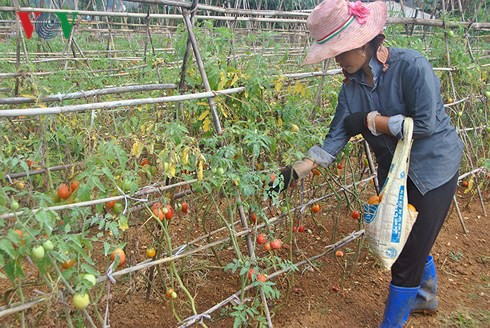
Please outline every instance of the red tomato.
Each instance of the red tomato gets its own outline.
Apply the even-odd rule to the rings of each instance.
[[[282,241],[280,239],[276,239],[270,243],[270,247],[273,249],[280,249],[282,245]]]
[[[168,204],[166,205],[167,213],[165,213],[165,218],[168,220],[172,219],[173,215],[173,211],[172,207]]]
[[[267,236],[264,234],[259,234],[256,239],[257,243],[260,244],[266,244],[267,240]]]
[[[255,270],[252,268],[250,268],[248,273],[247,276],[249,280],[252,280],[253,275],[255,274]]]
[[[306,228],[302,225],[298,227],[298,232],[300,232],[300,233],[304,232],[305,229]]]
[[[61,199],[65,200],[69,198],[70,194],[69,187],[64,183],[58,187],[58,194]]]
[[[361,216],[359,211],[355,210],[353,212],[352,210],[351,217],[354,218],[352,219],[359,220]]]
[[[259,273],[258,275],[257,273],[256,280],[259,281],[265,283],[267,279],[268,278],[264,275]]]
[[[293,226],[293,229],[292,230],[294,234],[297,230],[298,229],[297,226]]]
[[[188,203],[184,202],[183,204],[182,202],[182,206],[181,208],[183,213],[186,214],[188,213],[189,207]]]
[[[343,164],[342,163],[338,163],[337,167],[339,170],[343,169]]]
[[[277,176],[273,173],[271,173],[270,176],[270,181],[271,179],[270,183],[272,184],[274,181],[276,177]]]
[[[463,181],[462,184],[463,187],[467,188],[469,184],[468,181]]]
[[[33,161],[31,159],[27,159],[26,163],[27,163],[29,169],[31,169],[33,164]]]
[[[250,217],[251,221],[255,224],[257,220],[257,218],[255,213],[252,213]]]

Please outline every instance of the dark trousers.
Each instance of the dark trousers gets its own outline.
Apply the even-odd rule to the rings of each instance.
[[[444,222],[456,189],[458,173],[443,185],[422,195],[410,179],[407,180],[408,200],[410,204],[414,205],[419,214],[405,245],[399,257],[393,265],[391,269],[392,277],[392,284],[401,287],[416,287],[420,285],[422,275],[427,258]]]

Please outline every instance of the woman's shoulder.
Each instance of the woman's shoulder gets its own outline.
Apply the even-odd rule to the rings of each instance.
[[[389,52],[388,63],[393,63],[399,61],[411,62],[418,59],[426,59],[425,56],[416,50],[403,48],[399,48],[389,47],[388,50]]]

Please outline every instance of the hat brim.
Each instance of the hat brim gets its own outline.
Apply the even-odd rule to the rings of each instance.
[[[302,65],[310,64],[314,64],[326,59],[335,57],[336,56],[347,51],[358,48],[366,44],[383,31],[382,30],[386,22],[387,16],[387,9],[386,4],[382,1],[376,1],[365,5],[371,11],[366,21],[363,25],[359,24],[356,20],[346,29],[332,39],[323,44],[319,44],[315,41],[310,48],[306,57]]]

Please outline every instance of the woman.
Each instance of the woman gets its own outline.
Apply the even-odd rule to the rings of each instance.
[[[361,133],[368,142],[376,155],[380,185],[384,183],[398,139],[402,138],[402,126],[405,117],[412,117],[414,122],[413,141],[407,185],[409,203],[414,205],[419,214],[401,254],[391,269],[392,277],[382,327],[402,327],[412,311],[435,311],[439,302],[436,295],[437,281],[435,266],[430,251],[445,219],[456,188],[459,167],[462,155],[462,144],[444,109],[440,93],[440,83],[427,60],[418,52],[406,49],[386,48],[382,45],[384,37],[381,33],[386,20],[386,4],[380,1],[367,4],[348,2],[344,0],[325,0],[313,10],[307,21],[309,31],[315,40],[305,60],[305,64],[311,64],[334,57],[346,76],[339,95],[337,108],[327,136],[322,145],[312,147],[304,160],[294,164],[292,169],[282,171],[285,181],[305,177],[317,164],[326,167],[332,163],[351,137]]]

